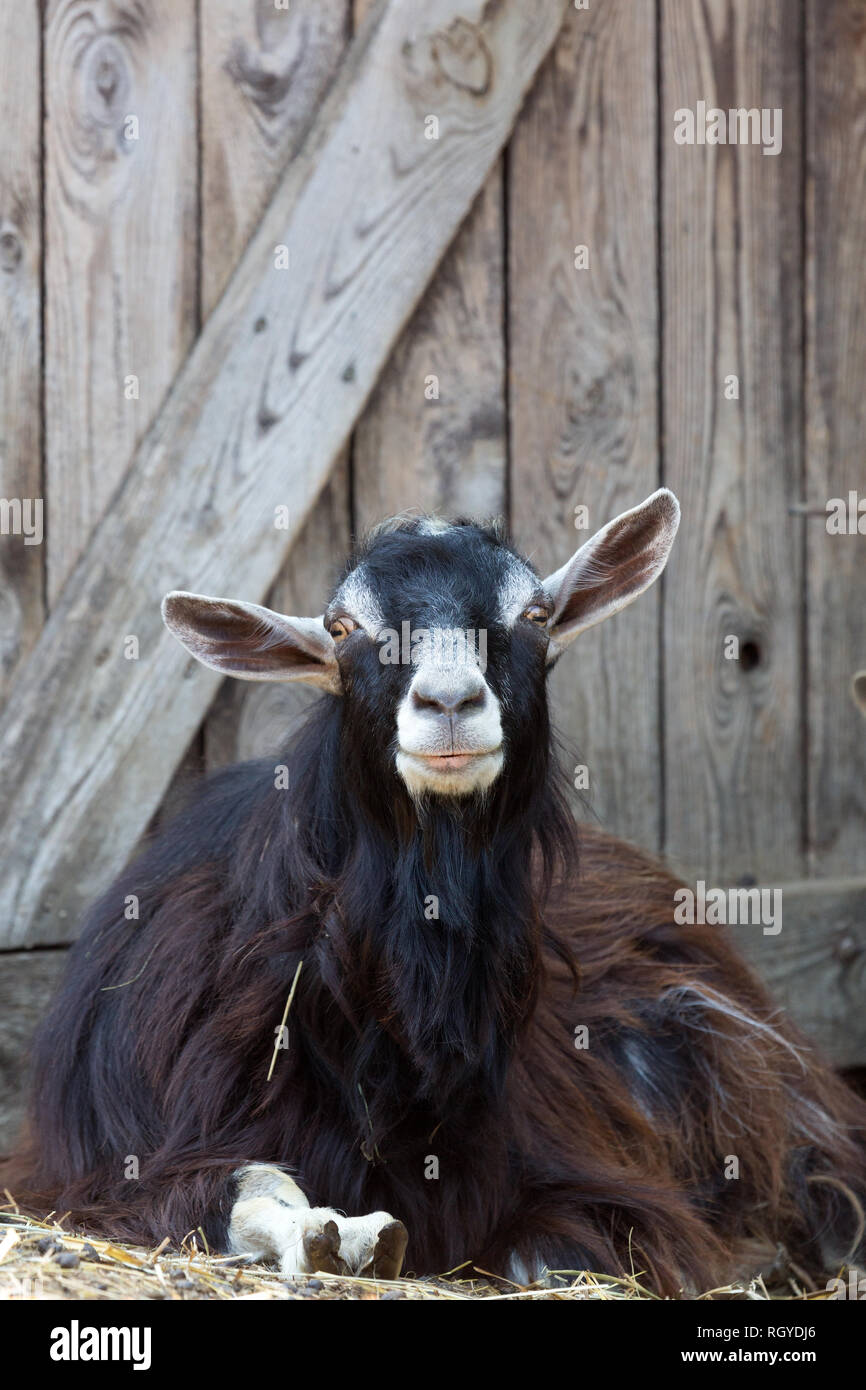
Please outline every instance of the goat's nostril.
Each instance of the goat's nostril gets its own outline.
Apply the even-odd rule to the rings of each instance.
[[[449,691],[436,694],[416,688],[411,693],[412,704],[415,709],[450,717],[457,714],[469,712],[472,708],[482,708],[485,703],[485,692],[483,688],[468,694]]]
[[[433,697],[421,694],[418,690],[413,690],[411,696],[413,705],[416,709],[429,711],[437,713],[447,713],[448,711],[441,701]]]

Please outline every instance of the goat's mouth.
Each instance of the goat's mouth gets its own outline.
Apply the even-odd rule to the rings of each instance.
[[[457,770],[468,766],[476,757],[486,756],[486,752],[476,753],[421,754],[413,755],[430,768],[436,770]]]
[[[468,751],[452,750],[446,753],[425,753],[398,747],[397,768],[411,793],[431,792],[462,795],[487,788],[500,773],[503,763],[502,744],[492,748]]]
[[[446,753],[425,753],[409,750],[401,747],[399,751],[402,755],[410,757],[435,770],[449,770],[462,768],[467,766],[477,759],[495,756],[501,752],[501,744],[494,748],[467,751],[453,750]]]

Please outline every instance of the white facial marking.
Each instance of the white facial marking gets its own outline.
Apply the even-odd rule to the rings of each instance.
[[[364,578],[363,565],[347,576],[337,593],[333,603],[330,607],[334,611],[341,608],[360,625],[371,639],[375,640],[384,625],[384,619],[375,596]]]
[[[503,764],[501,715],[499,703],[472,654],[472,645],[433,641],[424,648],[397,713],[397,769],[411,795],[417,798],[426,794],[460,796],[486,790],[501,772]],[[450,653],[446,659],[440,659],[443,651]],[[438,629],[430,629],[434,639]]]
[[[513,626],[521,614],[530,604],[540,588],[539,579],[526,567],[516,560],[509,569],[501,585],[499,596],[499,604],[501,617],[506,626]]]

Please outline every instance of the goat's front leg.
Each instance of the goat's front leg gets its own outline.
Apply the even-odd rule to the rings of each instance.
[[[253,1163],[235,1173],[237,1190],[228,1228],[229,1245],[233,1253],[254,1255],[257,1260],[279,1263],[282,1274],[316,1273],[354,1274],[384,1279],[399,1278],[408,1238],[405,1226],[384,1211],[358,1217],[347,1217],[330,1208],[310,1208],[307,1198],[291,1177],[276,1167]]]

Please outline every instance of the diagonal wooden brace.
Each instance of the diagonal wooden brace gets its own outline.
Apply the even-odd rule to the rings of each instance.
[[[191,661],[160,627],[159,598],[172,587],[261,599],[276,575],[373,387],[384,362],[504,144],[531,79],[557,36],[566,0],[528,6],[520,0],[427,0],[424,6],[381,0],[364,24],[300,155],[290,163],[244,256],[28,659],[10,689],[0,741],[0,946],[59,942],[74,936],[80,911],[124,861],[144,829],[215,692],[217,678]]]

